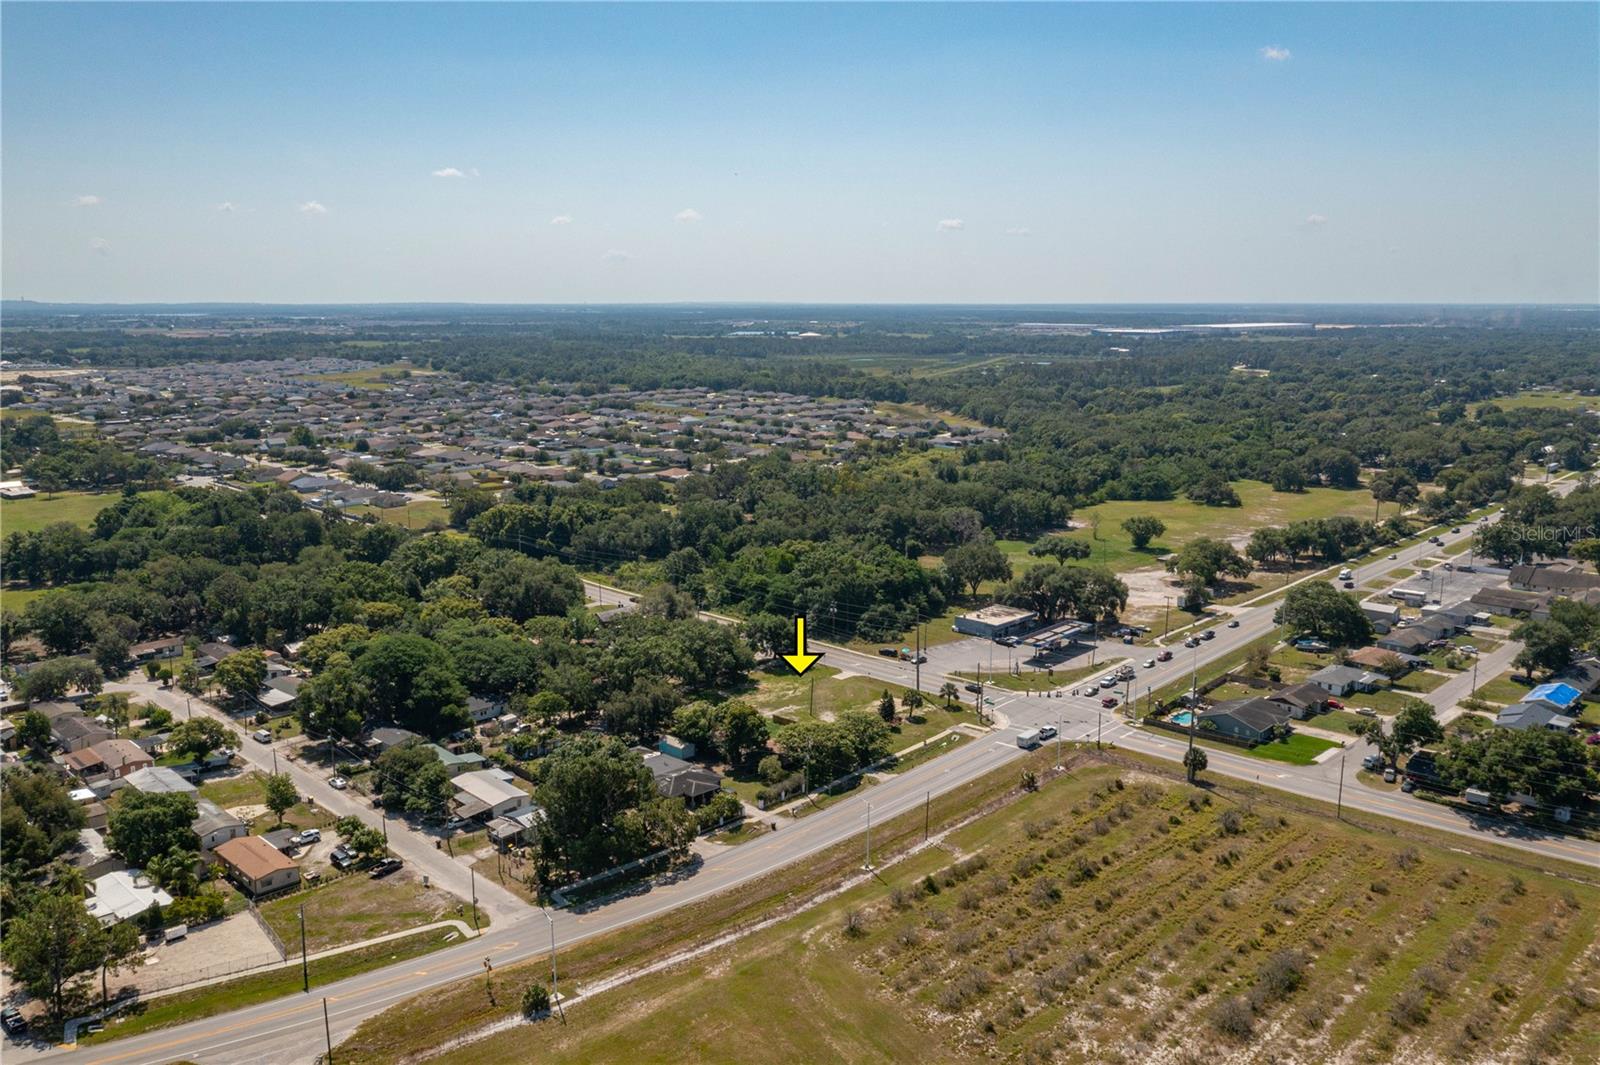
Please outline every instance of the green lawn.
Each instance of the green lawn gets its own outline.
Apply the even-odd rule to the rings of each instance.
[[[200,795],[225,809],[247,806],[265,806],[265,776],[257,771],[250,771],[234,777],[208,782],[200,786]],[[298,830],[308,828],[325,828],[337,819],[322,807],[312,807],[302,801],[286,811],[281,826],[271,812],[265,812],[255,819],[251,827],[254,834],[263,834],[284,827]]]
[[[1359,715],[1343,710],[1331,710],[1304,720],[1303,725],[1353,736],[1357,725],[1367,719]]]
[[[1508,670],[1492,680],[1480,684],[1475,693],[1477,697],[1488,702],[1506,705],[1517,702],[1524,698],[1534,685],[1527,683],[1524,676],[1514,669]]]
[[[1325,751],[1340,747],[1340,743],[1309,735],[1296,733],[1285,738],[1262,744],[1241,753],[1252,757],[1298,765],[1310,765]]]
[[[1523,391],[1511,396],[1498,398],[1489,401],[1503,410],[1512,410],[1524,408],[1549,408],[1567,410],[1582,410],[1600,407],[1600,397],[1588,396],[1576,392],[1536,389]],[[1474,410],[1483,404],[1472,404]]]
[[[268,901],[258,909],[292,954],[298,955],[300,939],[299,910],[304,906],[308,949],[313,955],[321,950],[427,924],[452,916],[471,922],[464,901],[435,887],[425,888],[418,882],[396,877],[374,880],[364,875],[345,876],[320,887]],[[479,914],[480,925],[488,919]]]
[[[97,493],[70,491],[58,493],[49,499],[42,493],[30,499],[0,501],[0,529],[5,533],[35,531],[53,523],[66,522],[86,527],[90,525],[99,512],[123,498],[120,491]]]
[[[1394,682],[1393,688],[1398,691],[1421,694],[1433,691],[1451,678],[1440,674],[1419,670],[1415,670]]]
[[[893,727],[892,746],[898,750],[960,722],[976,723],[970,710],[959,707],[946,708],[939,700],[929,697],[922,707],[914,712],[905,710],[901,702],[908,688],[859,675],[840,678],[838,669],[819,664],[814,666],[803,676],[795,675],[786,664],[757,670],[750,674],[755,683],[754,689],[735,693],[769,716],[776,714],[795,722],[812,717],[812,689],[815,684],[814,710],[816,719],[827,720],[847,709],[875,710],[884,691],[895,697],[902,720]]]

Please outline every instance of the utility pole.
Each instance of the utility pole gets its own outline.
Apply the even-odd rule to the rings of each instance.
[[[930,813],[931,797],[931,789],[925,792],[925,812],[924,841],[926,842],[929,836]]]
[[[981,660],[977,665],[977,679],[978,691],[975,697],[975,710],[979,723],[983,723],[984,717],[983,706],[984,698],[983,693],[984,687],[981,669]]]
[[[873,868],[871,857],[871,802],[866,803],[866,829],[865,846],[866,854],[863,869],[870,872]]]
[[[1171,596],[1164,596],[1165,604],[1165,617],[1163,637],[1167,636],[1170,632],[1170,620]]]
[[[328,1014],[327,1000],[324,996],[322,1000],[322,1008],[324,1017],[325,1031],[325,1038],[327,1046],[326,1062],[330,1065],[333,1063],[333,1050],[331,1042],[331,1027],[329,1023]]]
[[[545,914],[549,925],[550,937],[550,950],[552,981],[552,999],[556,1004],[560,1018],[564,1025],[564,1008],[561,1002],[558,987],[558,981],[556,957],[556,944],[553,917],[546,909]]]
[[[305,923],[304,907],[302,904],[299,908],[299,920],[301,944],[303,987],[303,992],[309,992],[309,974],[307,948],[307,941]]]
[[[1061,733],[1065,726],[1065,721],[1058,721],[1058,725],[1056,733],[1056,763],[1054,766],[1055,771],[1059,772],[1063,770],[1063,765],[1061,755],[1062,738]]]
[[[1340,763],[1340,767],[1336,805],[1336,819],[1342,820],[1342,795],[1345,772],[1345,762],[1348,748],[1341,749]]]
[[[1097,750],[1101,749],[1101,733],[1103,714],[1103,709],[1097,706],[1097,719],[1096,742]]]
[[[1476,689],[1478,685],[1478,671],[1479,659],[1475,654],[1474,658],[1472,687],[1470,695],[1475,696]]]
[[[475,933],[480,932],[477,911],[477,903],[475,881],[475,869],[469,869],[471,889],[471,900],[473,924]]]
[[[921,688],[920,681],[920,669],[923,656],[924,639],[923,626],[919,624],[916,630],[915,652],[914,656],[915,676],[914,687],[920,692]]]

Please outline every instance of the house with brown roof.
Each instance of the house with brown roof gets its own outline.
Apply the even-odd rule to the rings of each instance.
[[[230,878],[243,890],[256,896],[293,886],[300,882],[300,870],[294,862],[262,837],[246,835],[223,841],[214,848],[215,857],[225,866]]]

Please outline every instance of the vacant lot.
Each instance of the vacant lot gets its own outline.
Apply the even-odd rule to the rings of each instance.
[[[319,807],[314,808],[304,802],[298,803],[287,810],[281,826],[265,806],[265,776],[257,771],[251,771],[208,782],[200,786],[200,795],[226,810],[243,810],[241,817],[250,822],[252,833],[261,834],[281,828],[325,828],[336,820],[332,814]]]
[[[53,523],[65,522],[88,527],[101,510],[117,502],[122,497],[120,492],[93,493],[71,491],[58,493],[49,499],[42,493],[30,499],[0,501],[0,528],[6,533],[35,531]]]
[[[449,525],[449,509],[443,500],[424,499],[411,501],[400,507],[382,508],[363,506],[349,508],[349,514],[357,515],[375,514],[381,520],[421,531],[435,525]]]
[[[308,949],[313,955],[320,950],[428,924],[447,917],[466,917],[460,899],[437,888],[425,888],[406,873],[374,881],[364,874],[345,877],[317,888],[270,901],[262,905],[259,910],[292,955],[300,953],[299,909],[304,906]]]
[[[1097,767],[1078,770],[950,835],[944,848],[887,868],[878,878],[722,950],[568,1006],[569,1023],[519,1027],[431,1059],[449,1062],[709,1061],[1327,1062],[1590,1062],[1600,1056],[1600,890],[1456,848],[1437,848],[1248,798],[1216,797],[1140,771]],[[370,1060],[380,1044],[388,1061],[431,1043],[425,1002],[406,1004],[409,1036],[377,1017],[357,1035],[344,1060]]]

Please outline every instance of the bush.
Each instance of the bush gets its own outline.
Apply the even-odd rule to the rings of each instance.
[[[757,773],[762,782],[768,785],[773,785],[783,780],[786,775],[781,759],[776,755],[767,755],[760,760],[757,769]]]
[[[1210,1015],[1210,1022],[1217,1031],[1232,1038],[1243,1040],[1249,1037],[1253,1031],[1254,1018],[1251,1009],[1245,1001],[1236,995],[1219,1001],[1213,1008]]]
[[[772,785],[757,792],[757,798],[764,806],[769,807],[800,795],[803,782],[801,774],[793,774]]]
[[[169,925],[176,924],[196,925],[219,919],[224,915],[226,908],[226,900],[222,894],[207,890],[192,896],[176,898],[165,910],[165,923]]]
[[[699,830],[702,832],[743,817],[743,806],[732,792],[722,791],[717,794],[695,813]]]
[[[539,1016],[549,1011],[551,1004],[551,997],[549,989],[541,983],[535,983],[528,986],[523,993],[522,1000],[522,1011],[524,1016],[531,1017]]]

